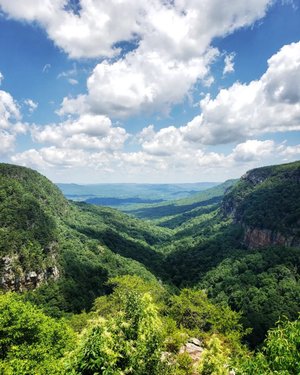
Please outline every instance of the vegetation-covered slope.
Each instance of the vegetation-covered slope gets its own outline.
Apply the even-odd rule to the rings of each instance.
[[[276,328],[269,331],[267,339],[262,350],[252,353],[241,342],[244,333],[238,315],[227,307],[210,302],[203,291],[184,289],[177,295],[169,295],[160,283],[146,282],[139,278],[129,276],[111,280],[112,294],[96,299],[92,312],[71,316],[63,321],[48,317],[43,311],[16,294],[0,295],[0,372],[4,374],[77,375],[120,375],[124,374],[141,375],[207,375],[211,374],[229,375],[233,374],[242,375],[299,374],[299,320],[291,322],[285,320],[280,322]]]
[[[300,309],[300,279],[299,275],[300,253],[299,243],[300,197],[299,162],[275,167],[266,167],[248,172],[239,182],[226,192],[220,206],[208,214],[205,214],[184,223],[175,229],[173,241],[165,244],[166,262],[169,268],[173,283],[180,287],[188,285],[204,288],[215,301],[228,303],[233,309],[244,312],[243,319],[245,326],[254,328],[248,338],[254,345],[262,340],[267,330],[274,325],[279,316],[286,316],[295,320]]]
[[[68,212],[68,204],[60,192],[49,180],[32,170],[0,163],[0,269],[3,285],[9,289],[18,289],[31,285],[35,286],[39,282],[49,277],[56,277],[58,272],[56,263],[58,235],[57,226],[57,220]]]
[[[29,169],[5,164],[0,164],[0,260],[1,287],[7,290],[21,290],[32,289],[42,285],[35,300],[51,301],[49,306],[54,310],[79,311],[84,308],[89,308],[94,299],[106,290],[105,283],[109,277],[125,274],[139,274],[148,279],[155,278],[142,263],[158,272],[161,267],[160,256],[152,246],[168,237],[168,232],[146,223],[140,223],[136,220],[114,210],[97,208],[83,204],[73,204],[67,201],[58,189],[48,179]],[[43,285],[45,281],[57,280],[53,285]],[[143,262],[138,263],[135,259]]]
[[[125,210],[126,212],[143,219],[154,220],[154,222],[162,226],[174,228],[187,220],[186,219],[198,216],[202,214],[203,207],[208,208],[215,207],[216,204],[220,203],[226,190],[234,184],[236,180],[229,180],[224,183],[195,194],[188,198],[175,200],[158,204],[140,206],[137,208],[131,207]]]
[[[80,346],[76,347],[68,335],[64,349],[54,355],[74,374],[84,374],[83,366],[94,366],[86,356],[94,345],[94,337],[98,337],[97,357],[114,375],[140,362],[126,357],[128,339],[132,350],[145,350],[144,334],[138,335],[136,329],[144,330],[144,315],[140,315],[141,329],[135,318],[133,306],[139,311],[140,305],[149,312],[148,319],[167,328],[163,336],[157,336],[158,331],[147,331],[157,345],[153,349],[154,356],[149,368],[143,368],[141,375],[165,371],[160,360],[163,350],[173,353],[176,365],[170,374],[209,374],[208,369],[218,367],[213,358],[219,358],[221,364],[231,366],[239,374],[256,374],[258,366],[264,369],[262,374],[270,374],[273,368],[271,348],[277,348],[276,334],[269,336],[268,358],[261,354],[250,358],[241,343],[242,327],[253,330],[244,332],[245,340],[254,347],[263,341],[269,329],[273,327],[281,316],[296,321],[300,307],[300,267],[299,230],[300,195],[299,163],[257,169],[249,172],[236,184],[229,182],[196,195],[191,198],[172,203],[146,207],[133,213],[148,219],[144,221],[115,210],[79,203],[68,202],[51,182],[37,173],[25,168],[9,165],[0,165],[0,236],[2,290],[29,291],[24,294],[24,299],[39,306],[54,318],[90,310],[95,300],[94,311],[72,316],[70,325],[75,332],[87,327],[80,337]],[[207,354],[197,369],[192,370],[189,357],[181,358],[176,351],[188,335],[202,340]],[[15,344],[12,338],[12,346],[5,349],[3,366],[11,366]],[[291,330],[299,325],[295,322],[280,326],[277,334],[286,334],[292,343]],[[16,301],[7,297],[3,304],[18,306],[25,311],[32,309],[23,299]],[[128,317],[134,328],[124,331],[124,317]],[[125,293],[126,289],[139,293],[138,301]],[[102,334],[108,334],[112,338],[109,344],[101,340]],[[41,317],[42,333],[44,321],[50,326],[57,323]],[[40,357],[51,368],[45,350]],[[141,279],[120,278],[123,275],[139,275]],[[154,300],[154,305],[143,295],[149,291]],[[102,357],[112,350],[118,357]],[[120,286],[116,295],[116,284],[111,280],[116,277]],[[118,345],[114,337],[123,337],[122,344]],[[113,360],[123,356],[127,361]]]
[[[232,215],[235,222],[241,223],[245,229],[245,241],[250,247],[254,247],[270,245],[274,243],[285,245],[300,245],[300,162],[293,163],[254,169],[245,174],[229,193],[225,197],[222,204],[222,209],[225,215]]]

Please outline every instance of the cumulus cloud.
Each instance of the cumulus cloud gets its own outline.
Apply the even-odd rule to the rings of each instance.
[[[0,8],[8,17],[37,23],[44,28],[49,38],[72,58],[100,58],[87,81],[87,92],[76,97],[64,97],[59,115],[73,115],[60,123],[42,126],[34,125],[30,127],[33,141],[40,144],[37,148],[18,153],[11,158],[13,162],[40,168],[56,168],[60,169],[85,168],[123,174],[139,174],[145,176],[152,171],[162,171],[160,176],[189,176],[192,180],[196,174],[203,173],[201,179],[205,178],[206,171],[246,168],[274,159],[277,154],[290,160],[299,154],[299,146],[278,145],[272,140],[258,140],[260,134],[277,131],[300,130],[300,42],[285,46],[268,60],[268,69],[260,79],[247,83],[237,82],[229,88],[221,90],[215,98],[206,95],[200,102],[200,113],[188,123],[178,128],[171,126],[155,131],[153,124],[147,127],[134,137],[140,148],[134,152],[125,152],[123,148],[129,135],[124,128],[112,124],[111,118],[131,116],[140,113],[168,113],[173,106],[181,102],[192,93],[199,82],[208,85],[213,81],[210,71],[211,64],[221,52],[210,46],[213,38],[225,36],[239,28],[251,25],[264,16],[273,0],[232,0],[227,7],[222,0],[151,0],[147,1],[125,0],[80,0],[76,9],[71,9],[67,0],[0,0]],[[11,150],[17,134],[27,131],[28,125],[22,123],[18,105],[8,93],[0,90],[0,141],[7,150]],[[224,75],[234,72],[234,54],[227,54],[224,58]],[[72,69],[57,76],[67,79],[70,84],[77,84],[77,70],[75,64]],[[227,143],[234,144],[228,153],[217,151],[213,146]],[[32,111],[36,108],[36,103],[28,99],[27,104]],[[42,72],[47,72],[51,66],[46,63]]]
[[[267,8],[273,2],[269,0],[250,0],[246,2],[239,0],[232,1],[230,6],[224,6],[223,0],[177,0],[170,2],[159,0],[140,1],[130,0],[119,1],[115,0],[81,0],[76,13],[68,5],[68,0],[13,0],[0,0],[0,7],[8,16],[30,22],[37,22],[44,27],[50,38],[73,58],[84,57],[97,57],[102,56],[111,57],[119,53],[121,47],[116,46],[117,42],[153,38],[151,46],[155,46],[158,40],[160,46],[164,43],[164,49],[168,48],[174,54],[194,55],[196,50],[201,50],[205,49],[213,37],[224,35],[240,27],[252,24],[256,20],[264,16]],[[117,20],[119,27],[114,27]]]
[[[31,99],[26,99],[24,102],[24,103],[28,108],[30,113],[32,113],[37,109],[38,105],[39,104],[35,102]]]
[[[161,112],[168,113],[173,105],[181,102],[198,79],[205,79],[209,73],[208,66],[218,52],[214,49],[210,49],[203,56],[185,61],[172,60],[160,53],[139,48],[127,55],[124,59],[111,63],[106,60],[96,66],[92,74],[87,80],[88,95],[81,95],[76,98],[64,98],[60,114],[88,111],[92,113],[103,113],[115,117],[125,117],[141,112]]]
[[[131,115],[141,112],[161,112],[168,113],[173,105],[182,101],[184,97],[192,88],[195,83],[198,79],[204,79],[208,74],[208,66],[218,52],[214,49],[210,49],[204,56],[186,61],[178,61],[170,59],[160,53],[143,50],[139,49],[127,55],[125,59],[116,62],[112,64],[105,62],[97,65],[87,82],[88,90],[87,102],[92,112],[99,113],[106,113],[112,116],[118,117]]]
[[[232,152],[226,156],[222,153],[218,152],[207,152],[205,146],[195,143],[193,139],[186,138],[185,133],[185,127],[180,128],[170,127],[161,129],[157,132],[154,131],[154,127],[151,125],[142,130],[138,135],[138,139],[142,147],[144,153],[152,156],[159,157],[170,158],[169,162],[176,162],[178,166],[180,163],[187,167],[195,163],[199,166],[223,166],[236,163],[247,163],[262,160],[268,157],[276,152],[282,154],[287,152],[288,148],[284,144],[277,145],[271,140],[264,141],[253,139],[240,143],[233,147]],[[290,154],[293,154],[291,149]]]
[[[138,13],[138,17],[143,16],[139,23],[138,37],[139,41],[138,47],[127,53],[125,57],[112,62],[106,59],[96,66],[87,83],[88,95],[64,100],[60,113],[72,113],[72,109],[78,112],[78,104],[84,109],[96,113],[103,113],[115,117],[129,116],[141,112],[159,112],[168,113],[172,106],[182,101],[199,79],[206,85],[210,85],[213,80],[209,73],[209,67],[219,51],[208,47],[214,37],[229,33],[237,28],[250,24],[265,14],[269,1],[255,1],[245,2],[237,1],[229,7],[224,7],[218,0],[202,1],[184,1],[164,2],[158,1],[143,2],[144,6],[142,13]],[[227,69],[231,69],[229,64],[233,65],[232,60],[227,65]],[[117,5],[112,1],[112,7]]]
[[[42,148],[38,150],[34,149],[30,149],[21,153],[19,153],[11,157],[11,160],[15,163],[26,166],[42,169],[55,166],[64,168],[81,166],[85,164],[86,161],[85,154],[82,150],[75,150],[61,149],[53,146],[46,148]]]
[[[246,2],[241,0],[234,0],[228,7],[220,0],[176,0],[172,1],[156,0],[143,1],[129,0],[106,0],[102,1],[92,0],[81,0],[75,12],[70,9],[66,0],[29,0],[25,3],[21,0],[0,0],[0,7],[8,16],[30,22],[38,22],[46,31],[49,37],[72,58],[101,57],[107,58],[97,65],[87,82],[88,94],[77,98],[65,98],[60,113],[78,113],[77,105],[79,101],[83,110],[88,110],[93,113],[118,117],[127,116],[143,111],[155,112],[160,111],[168,113],[172,105],[180,103],[199,80],[203,80],[203,84],[210,84],[213,80],[209,73],[209,67],[218,51],[209,47],[213,38],[226,35],[241,27],[247,26],[264,16],[272,0],[250,0]],[[225,71],[230,72],[233,68],[232,56],[228,55]],[[69,83],[76,84],[73,78]]]
[[[300,153],[300,144],[297,145],[291,146],[289,146],[283,147],[282,151],[282,155],[288,158],[293,157],[298,157],[299,159]]]
[[[256,140],[249,140],[239,144],[227,154],[213,151],[185,149],[173,149],[172,155],[163,155],[150,153],[144,150],[135,152],[126,152],[119,150],[112,152],[102,150],[97,152],[89,150],[69,148],[64,148],[57,146],[44,147],[40,149],[32,149],[14,155],[11,159],[14,163],[20,164],[43,170],[59,172],[59,171],[70,171],[70,177],[76,171],[87,173],[91,176],[95,176],[96,183],[103,174],[111,174],[128,180],[132,177],[136,182],[137,175],[140,180],[151,182],[155,179],[159,181],[174,179],[176,181],[194,181],[198,179],[217,180],[241,176],[248,169],[267,164],[280,163],[283,157],[288,161],[294,160],[300,152],[300,145],[294,146],[287,146],[283,144],[277,144],[271,140],[262,141]],[[66,176],[64,172],[60,176]]]
[[[274,141],[270,140],[263,141],[255,140],[248,140],[245,142],[237,145],[233,150],[231,156],[235,161],[240,162],[247,162],[256,160],[260,160],[271,155],[275,152],[276,147]]]
[[[4,155],[14,150],[15,141],[18,134],[22,134],[26,133],[28,129],[28,125],[21,122],[21,114],[19,108],[19,106],[12,96],[6,91],[0,90],[0,150],[0,154]]]
[[[4,155],[8,153],[14,149],[15,141],[15,135],[8,132],[0,129],[0,145],[1,143],[0,151],[0,155]]]
[[[237,82],[227,89],[222,89],[213,100],[208,94],[200,103],[201,114],[197,116],[185,126],[180,129],[187,140],[203,144],[218,144],[235,142],[264,133],[300,130],[300,41],[283,47],[268,60],[268,68],[266,72],[259,80],[244,84]]]
[[[69,119],[59,124],[51,124],[44,126],[33,126],[31,130],[33,141],[40,143],[46,143],[64,148],[75,149],[99,149],[114,150],[122,148],[128,136],[128,135],[124,128],[112,126],[111,120],[107,117],[102,115],[93,115],[85,114],[76,119]]]
[[[233,53],[225,55],[224,62],[223,76],[227,75],[225,74],[233,73],[234,71],[234,61],[235,55],[236,54]]]
[[[106,151],[92,152],[89,150],[78,149],[55,146],[50,146],[48,147],[43,147],[39,149],[30,149],[12,156],[11,159],[14,163],[44,170],[48,170],[49,168],[60,169],[64,170],[69,169],[91,168],[92,170],[107,169],[115,163],[118,159],[117,153],[113,153]]]
[[[55,44],[64,50],[73,58],[106,56],[113,57],[119,50],[113,46],[120,40],[130,40],[134,37],[134,33],[138,32],[140,28],[139,23],[141,20],[144,6],[133,0],[122,1],[112,0],[108,1],[86,0],[80,0],[80,10],[77,14],[67,7],[69,1],[63,0],[29,0],[25,2],[21,0],[16,0],[12,2],[8,0],[1,0],[0,5],[3,11],[13,18],[25,20],[29,22],[38,22],[46,31]],[[118,27],[114,27],[117,19]]]
[[[3,79],[4,81],[4,77],[2,73],[0,71],[0,84],[1,86]]]
[[[5,91],[1,90],[0,91],[0,128],[6,129],[10,127],[11,123],[11,121],[16,120],[20,120],[21,116],[18,105],[17,104],[11,95]]]
[[[197,148],[206,145],[216,145],[237,142],[265,133],[280,131],[300,130],[300,42],[285,46],[268,60],[268,68],[265,74],[259,80],[244,84],[237,82],[227,89],[222,89],[213,100],[208,94],[200,103],[201,113],[185,125],[178,128],[171,126],[155,132],[152,125],[144,129],[138,136],[143,149],[148,153],[164,155],[172,154],[172,144],[175,149]],[[258,141],[249,141],[243,145],[243,149],[236,149],[235,157],[250,158],[254,149],[257,156],[259,150],[266,152],[266,146],[272,151],[272,143],[258,143]]]

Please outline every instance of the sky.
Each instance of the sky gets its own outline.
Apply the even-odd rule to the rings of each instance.
[[[164,183],[218,181],[239,177],[248,170],[257,167],[300,160],[300,0],[89,0],[0,0],[0,162],[17,164],[35,169],[55,182],[92,183],[132,182],[143,183]]]

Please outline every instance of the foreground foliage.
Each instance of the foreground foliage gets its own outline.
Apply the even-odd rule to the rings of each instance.
[[[71,349],[74,344],[74,334],[70,328],[64,322],[55,320],[47,316],[41,311],[15,294],[10,293],[5,295],[0,295],[0,373],[7,375],[40,374],[53,374],[60,373],[60,361],[66,351]]]
[[[0,372],[5,375],[54,374],[93,375],[121,375],[125,374],[140,375],[205,375],[213,374],[228,375],[231,370],[240,375],[253,374],[267,375],[272,374],[299,374],[300,319],[293,322],[286,320],[280,322],[277,327],[270,331],[262,349],[252,354],[241,342],[244,333],[239,322],[239,315],[233,312],[229,308],[211,303],[203,292],[185,289],[177,296],[172,296],[162,287],[135,277],[126,276],[112,280],[113,291],[104,301],[103,297],[96,301],[93,311],[71,316],[64,321],[48,317],[44,312],[17,295],[12,293],[0,296]],[[181,349],[190,336],[200,339],[203,352],[198,358],[194,359]],[[161,294],[153,299],[151,295],[156,295],[159,289]]]

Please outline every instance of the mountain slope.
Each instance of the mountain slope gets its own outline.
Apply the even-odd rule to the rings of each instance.
[[[40,286],[37,299],[48,300],[58,309],[79,311],[84,308],[89,308],[95,298],[106,291],[105,282],[111,277],[124,274],[137,274],[147,279],[155,279],[152,273],[145,268],[141,261],[148,267],[159,274],[161,269],[161,255],[155,251],[154,246],[169,236],[168,232],[147,224],[141,225],[134,219],[110,209],[99,209],[83,204],[73,204],[65,199],[57,187],[38,173],[27,168],[0,163],[0,274],[1,288],[5,290],[31,290]]]
[[[59,273],[57,266],[57,246],[58,236],[56,219],[65,215],[68,210],[68,204],[59,191],[50,181],[36,172],[29,169],[6,164],[0,164],[0,256],[1,262],[0,267],[3,287],[9,289],[19,289],[32,287],[49,278],[57,278]]]
[[[158,204],[140,206],[137,208],[130,208],[125,211],[139,218],[150,220],[154,220],[154,222],[162,226],[173,228],[183,223],[188,218],[199,216],[203,207],[210,207],[221,202],[223,196],[226,190],[234,184],[236,180],[229,180],[221,184],[198,193],[193,194],[191,197]]]
[[[277,245],[296,246],[300,245],[300,162],[286,164],[255,169],[247,172],[225,197],[222,204],[222,210],[225,216],[232,216],[235,222],[241,224],[244,229],[244,242],[248,247],[253,248],[272,245],[273,244]]]
[[[297,319],[297,309],[300,305],[300,249],[290,247],[297,245],[299,237],[300,204],[299,199],[299,162],[280,166],[260,168],[249,172],[236,184],[230,187],[223,185],[206,191],[193,198],[155,207],[144,207],[143,215],[157,219],[145,221],[132,217],[113,209],[66,201],[60,192],[47,179],[28,169],[9,165],[1,165],[0,205],[1,233],[1,260],[0,267],[2,286],[5,290],[33,290],[26,296],[55,316],[65,311],[79,312],[83,309],[90,309],[95,298],[110,291],[107,280],[118,275],[133,274],[157,283],[157,277],[177,288],[189,286],[206,290],[215,301],[227,304],[244,315],[244,326],[255,328],[248,340],[254,345],[262,341],[266,332],[283,314],[292,319]],[[270,232],[272,242],[258,243],[246,241],[249,228],[253,231]],[[283,248],[280,235],[287,239]]]

